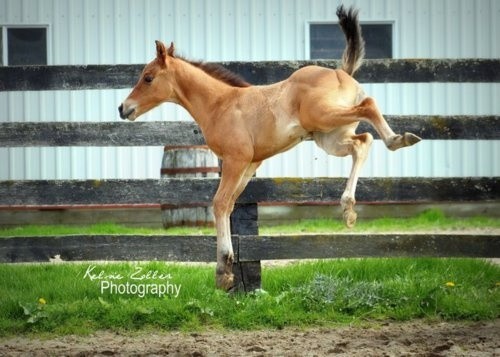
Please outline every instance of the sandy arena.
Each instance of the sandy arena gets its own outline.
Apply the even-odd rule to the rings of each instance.
[[[0,339],[0,355],[17,356],[190,356],[323,356],[331,355],[358,356],[500,356],[500,319],[487,322],[452,323],[415,321],[404,323],[375,323],[368,327],[345,327],[331,328],[268,330],[263,331],[227,332],[216,331],[188,333],[183,332],[153,333],[143,333],[127,335],[105,332],[86,337],[76,336],[69,336],[52,339],[31,339],[24,337]]]

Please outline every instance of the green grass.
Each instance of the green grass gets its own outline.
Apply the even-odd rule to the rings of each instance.
[[[91,263],[77,264],[0,264],[0,335],[33,334],[41,335],[90,334],[103,329],[117,331],[180,330],[191,331],[209,328],[234,329],[283,328],[287,326],[305,327],[338,324],[371,322],[375,320],[408,320],[418,318],[453,320],[480,320],[500,318],[500,266],[476,259],[345,259],[308,262],[280,267],[264,268],[262,274],[263,290],[251,294],[230,296],[214,288],[214,265],[189,266],[156,262],[140,263],[96,263],[93,273],[103,272],[104,278],[91,280],[86,273]],[[412,218],[394,219],[360,220],[353,232],[435,231],[500,228],[500,220],[480,217],[458,219],[447,217],[439,211],[432,210]],[[155,229],[131,228],[114,224],[99,224],[85,227],[57,226],[30,226],[0,230],[0,236],[31,236],[83,234],[214,234],[214,228],[195,228]],[[158,284],[167,282],[157,277],[147,277],[143,280],[133,280],[131,276],[139,267],[142,273],[155,271],[170,276],[167,283],[180,285],[179,296],[168,294],[157,296],[150,291],[141,297],[136,294],[116,293],[100,289],[100,280],[114,281],[119,284]],[[350,231],[338,220],[307,220],[284,226],[260,227],[261,234],[327,233]]]
[[[104,282],[120,274],[123,278],[114,282],[122,284],[131,283],[155,284],[166,283],[180,285],[178,297],[171,294],[160,296],[149,293],[142,297],[132,294],[112,293],[108,290],[101,291],[99,279],[91,280],[86,272],[92,264],[0,264],[0,335],[31,334],[88,334],[104,329],[116,331],[181,330],[190,331],[210,328],[227,329],[248,329],[321,326],[381,320],[406,320],[418,318],[450,320],[478,320],[499,318],[500,314],[500,267],[479,259],[345,259],[311,262],[263,269],[263,290],[245,295],[229,295],[214,288],[214,266],[189,266],[156,262],[97,264],[92,272],[97,275],[102,271]],[[170,278],[164,281],[157,276],[142,280],[132,280],[131,275],[141,268],[141,274],[158,272]]]
[[[346,228],[342,221],[325,219],[303,220],[292,224],[263,227],[260,232],[267,234],[290,234],[299,232],[310,233],[325,233],[340,232],[344,233],[349,232],[356,233],[369,232],[373,233],[382,232],[404,232],[452,230],[457,231],[475,229],[496,229],[500,228],[500,220],[495,218],[481,217],[482,216],[461,218],[453,217],[447,217],[442,211],[435,209],[431,209],[410,218],[382,218],[369,220],[365,219],[358,219],[356,226],[352,229]]]
[[[56,225],[28,225],[11,228],[0,229],[0,237],[31,236],[73,235],[80,234],[85,235],[108,234],[133,235],[131,234],[154,235],[211,235],[215,234],[215,229],[210,227],[177,227],[165,229],[161,228],[152,228],[130,227],[113,223],[99,223],[97,224],[82,226]]]
[[[449,230],[458,231],[472,229],[500,229],[500,220],[495,218],[478,217],[458,218],[448,217],[438,210],[429,210],[414,217],[408,218],[385,218],[369,220],[359,219],[355,228],[351,229],[346,228],[341,220],[329,219],[321,219],[303,220],[285,225],[269,226],[263,225],[259,227],[260,234],[269,235],[304,233],[344,233],[349,232],[356,233],[369,232],[373,233],[380,232],[399,232]],[[145,228],[129,227],[112,223],[104,223],[85,226],[44,225],[30,225],[12,228],[0,229],[0,237],[17,236],[39,236],[85,234],[123,234],[166,235],[215,235],[215,229],[208,227],[176,227],[167,229],[159,228]]]

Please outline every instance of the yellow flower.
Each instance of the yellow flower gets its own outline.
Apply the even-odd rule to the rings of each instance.
[[[446,282],[445,286],[448,287],[454,287],[455,285],[455,283],[453,282]]]
[[[496,282],[495,286],[498,287],[500,287],[500,282]]]
[[[39,298],[38,302],[40,303],[38,304],[45,305],[46,304],[46,300],[43,298]]]

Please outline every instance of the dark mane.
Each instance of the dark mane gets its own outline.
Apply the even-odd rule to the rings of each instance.
[[[248,87],[252,85],[242,78],[242,77],[235,73],[218,64],[198,61],[192,61],[181,57],[177,57],[194,66],[199,68],[211,76],[231,86],[236,87]]]

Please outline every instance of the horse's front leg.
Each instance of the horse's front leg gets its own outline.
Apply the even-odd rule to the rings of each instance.
[[[255,170],[249,175],[250,169],[255,165],[235,160],[225,159],[222,164],[222,171],[220,184],[213,201],[214,214],[215,218],[217,235],[217,255],[216,278],[216,286],[224,290],[229,290],[233,287],[234,279],[232,270],[234,259],[234,255],[231,238],[230,221],[230,215],[233,209],[236,200],[243,190]]]
[[[221,289],[228,291],[233,287],[234,277],[232,271],[232,267],[234,260],[234,253],[231,238],[229,213],[227,210],[220,207],[217,210],[214,198],[214,212],[216,224],[217,238],[217,255],[216,278],[216,286]]]

